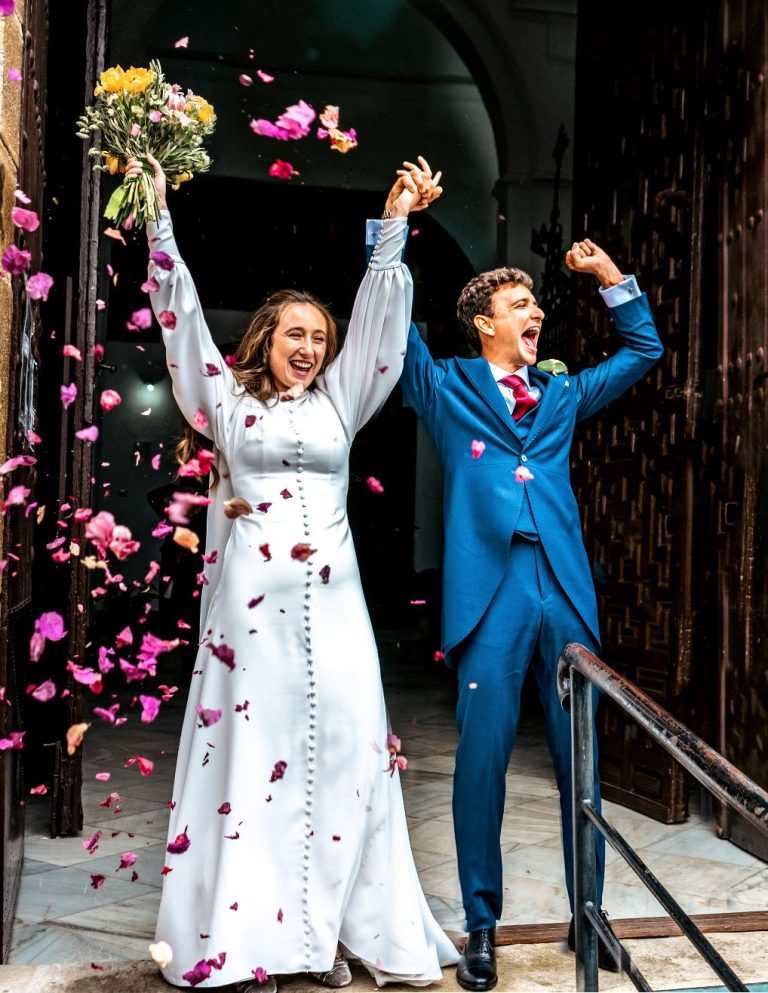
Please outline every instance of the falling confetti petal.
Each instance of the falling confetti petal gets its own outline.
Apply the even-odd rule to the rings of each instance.
[[[525,483],[534,479],[534,476],[526,466],[518,466],[515,472],[515,480],[519,483]]]
[[[173,953],[169,944],[163,941],[148,945],[151,958],[157,964],[160,969],[165,969],[173,961]]]
[[[15,226],[28,232],[34,232],[40,225],[39,217],[35,211],[26,209],[21,207],[12,207],[11,216],[12,221]]]
[[[366,479],[366,483],[370,490],[375,493],[380,494],[384,492],[384,487],[376,477],[371,476]]]
[[[484,441],[473,440],[471,444],[471,451],[473,459],[477,459],[483,454],[486,449],[486,445]]]

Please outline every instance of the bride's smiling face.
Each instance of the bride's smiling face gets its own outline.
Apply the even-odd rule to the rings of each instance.
[[[327,347],[328,331],[324,315],[317,307],[306,303],[294,303],[285,308],[272,335],[269,357],[269,366],[275,385],[281,393],[298,384],[307,389],[321,370]]]

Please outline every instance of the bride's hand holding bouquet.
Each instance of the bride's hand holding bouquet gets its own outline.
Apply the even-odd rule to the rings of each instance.
[[[88,154],[98,160],[94,168],[113,174],[126,173],[125,181],[115,190],[105,209],[105,217],[120,227],[143,226],[147,220],[157,220],[160,205],[154,179],[153,159],[175,187],[210,168],[211,160],[202,146],[204,138],[214,130],[216,119],[214,108],[202,97],[167,82],[157,61],[151,61],[149,69],[132,67],[125,71],[118,65],[104,71],[94,92],[96,101],[78,121],[78,136],[94,143]],[[129,159],[142,163],[141,171],[126,172]]]

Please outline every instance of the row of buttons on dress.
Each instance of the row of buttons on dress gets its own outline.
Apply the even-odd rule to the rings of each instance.
[[[315,765],[316,710],[315,680],[312,656],[310,610],[313,569],[311,560],[307,558],[304,601],[304,624],[309,694],[307,775],[305,797],[305,833],[303,859],[303,887],[302,916],[304,928],[304,945],[307,970],[311,965],[312,945],[309,906],[308,902],[310,857],[312,830],[312,813]],[[290,426],[297,439],[297,490],[302,514],[305,542],[310,543],[309,517],[303,481],[303,459],[304,451],[303,442],[296,427],[293,416],[293,407],[289,405],[288,410]]]

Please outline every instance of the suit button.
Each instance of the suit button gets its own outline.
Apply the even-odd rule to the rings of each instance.
[[[521,462],[526,463],[527,461],[527,457],[524,453],[520,456]]]

